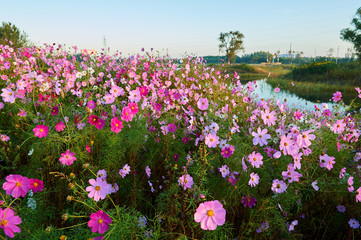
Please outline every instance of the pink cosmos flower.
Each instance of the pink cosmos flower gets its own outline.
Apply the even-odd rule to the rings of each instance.
[[[134,91],[130,91],[129,94],[129,101],[132,102],[138,103],[139,102],[141,98],[141,94],[140,94],[139,90],[132,90]]]
[[[121,96],[119,95],[124,95],[124,91],[123,88],[120,87],[116,85],[113,85],[110,90],[109,92],[110,92],[115,98]]]
[[[95,127],[100,130],[101,129],[103,129],[105,125],[105,120],[104,120],[100,118],[99,119],[98,121],[95,125]]]
[[[115,100],[114,96],[111,94],[107,94],[103,96],[103,98],[106,104],[110,104],[114,102]]]
[[[73,163],[76,159],[75,154],[74,152],[70,152],[70,150],[68,150],[64,153],[62,153],[60,159],[59,157],[59,161],[64,165],[68,165],[69,166],[73,164]]]
[[[93,233],[98,232],[99,234],[103,234],[104,233],[108,230],[109,226],[112,222],[112,220],[107,214],[100,210],[99,211],[90,215],[90,221],[88,222],[88,226],[91,227],[91,230]]]
[[[11,174],[6,177],[6,181],[3,185],[2,187],[6,192],[6,194],[10,195],[15,198],[17,198],[20,196],[25,197],[27,193],[31,188],[29,179],[20,175],[15,175]]]
[[[223,165],[220,169],[219,167],[219,171],[221,172],[223,178],[224,178],[230,173],[229,168],[227,165]]]
[[[353,185],[354,183],[353,178],[355,177],[350,176],[352,177],[349,177],[347,182],[348,184],[348,190],[349,192],[353,192],[354,188]]]
[[[174,133],[176,131],[177,127],[174,123],[169,123],[171,124],[168,124],[167,128],[169,132]]]
[[[146,166],[145,171],[147,175],[148,179],[151,175],[151,170],[149,166]]]
[[[334,102],[337,102],[341,100],[342,96],[341,92],[337,91],[338,92],[334,93],[332,98]]]
[[[280,88],[278,87],[276,87],[274,91],[277,93],[280,92]]]
[[[359,187],[356,191],[357,193],[356,198],[356,202],[361,202],[361,187]]]
[[[33,129],[34,133],[34,135],[40,138],[46,137],[49,131],[48,127],[43,125],[36,125],[38,126]]]
[[[217,146],[219,143],[219,137],[215,134],[208,134],[205,139],[205,143],[209,148],[213,148],[217,147]]]
[[[358,87],[355,88],[359,95],[358,96],[360,99],[361,97],[361,89]]]
[[[115,118],[112,118],[111,123],[111,131],[116,133],[116,134],[120,132],[123,127],[123,124],[121,120],[120,121],[117,117],[113,117]]]
[[[94,198],[95,201],[98,201],[105,198],[108,193],[109,195],[112,191],[112,185],[107,183],[104,179],[98,178],[96,180],[92,179],[88,180],[91,185],[86,188],[86,191],[89,192],[88,197],[90,198]]]
[[[15,215],[14,211],[10,208],[1,209],[0,207],[0,228],[4,230],[5,235],[6,235],[11,238],[14,238],[14,233],[20,233],[21,231],[21,229],[17,226],[15,225],[18,225],[22,223],[22,221],[20,217]]]
[[[276,179],[272,181],[274,182],[273,183],[271,187],[271,190],[277,193],[282,193],[286,191],[287,187],[286,183],[277,179]]]
[[[14,103],[15,101],[15,94],[13,90],[7,88],[3,88],[2,91],[2,92],[1,96],[3,97],[3,101],[5,102]]]
[[[254,136],[253,142],[253,145],[257,146],[255,145],[259,144],[261,146],[266,145],[268,144],[267,140],[271,138],[271,135],[267,134],[267,131],[269,130],[265,129],[261,130],[260,126],[259,128],[258,126],[257,133],[252,131],[252,136]]]
[[[306,148],[310,146],[311,144],[310,140],[313,140],[317,137],[313,134],[310,134],[315,131],[313,130],[308,130],[303,132],[297,136],[297,143],[300,149],[301,148]]]
[[[303,153],[301,151],[300,153],[294,154],[292,156],[294,160],[294,169],[301,169],[301,162]]]
[[[294,117],[298,120],[300,120],[302,118],[303,114],[298,110],[295,112],[294,113]]]
[[[197,103],[198,108],[201,110],[207,110],[209,105],[209,103],[207,98],[200,98]]]
[[[190,188],[191,190],[193,183],[193,178],[188,174],[184,175],[182,175],[178,180],[179,185],[183,187],[184,191],[185,190],[188,188]]]
[[[339,175],[339,177],[340,179],[344,177],[344,173],[346,172],[346,167],[345,167],[341,169]]]
[[[44,186],[43,181],[38,179],[29,179],[30,183],[30,186],[33,193],[40,192],[43,190]]]
[[[62,122],[57,123],[55,127],[55,130],[59,132],[62,132],[65,128],[65,123],[61,121]]]
[[[105,179],[107,177],[107,173],[106,170],[102,169],[103,170],[99,170],[97,173],[97,177],[103,179]]]
[[[345,129],[346,123],[343,122],[343,119],[339,120],[337,120],[335,124],[333,126],[331,130],[335,133],[341,134]]]
[[[196,222],[200,222],[202,230],[214,230],[216,229],[218,225],[222,225],[225,223],[226,211],[223,207],[223,205],[217,200],[213,201],[208,201],[200,204],[196,211],[194,215],[194,219]]]
[[[253,167],[258,168],[263,164],[263,160],[262,162],[263,157],[260,153],[256,153],[254,150],[248,157],[248,161],[250,162]]]
[[[283,154],[286,155],[288,154],[291,155],[295,152],[296,152],[294,146],[295,141],[291,139],[293,138],[292,137],[289,133],[287,136],[283,135],[281,137],[280,146],[280,150],[283,151]]]
[[[132,120],[133,116],[131,108],[127,107],[124,107],[122,111],[122,114],[121,119],[124,121],[128,122]]]
[[[250,187],[255,187],[259,182],[260,177],[259,176],[257,173],[252,172],[250,175],[250,179],[248,185],[252,186]]]
[[[319,157],[320,163],[320,167],[324,167],[328,169],[329,170],[331,170],[333,168],[333,164],[336,162],[334,160],[335,158],[328,155],[329,154],[324,154]]]
[[[89,101],[87,104],[87,107],[90,109],[95,109],[96,108],[96,104],[95,101],[91,101],[93,100]]]
[[[139,111],[138,105],[135,103],[132,102],[128,104],[128,108],[130,108],[132,114],[134,115],[138,113]]]
[[[261,117],[263,120],[265,125],[269,125],[267,126],[269,127],[273,125],[275,125],[275,121],[277,120],[276,113],[274,111],[270,112],[269,109],[264,110],[266,111],[261,111]]]

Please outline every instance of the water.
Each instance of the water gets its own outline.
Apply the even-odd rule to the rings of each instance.
[[[256,80],[256,85],[255,89],[252,93],[253,95],[257,95],[258,100],[259,99],[263,98],[266,100],[272,98],[280,100],[282,102],[284,102],[284,99],[287,99],[287,106],[291,108],[298,109],[315,110],[315,104],[318,108],[322,109],[322,103],[315,103],[308,101],[305,99],[301,98],[296,95],[285,90],[280,90],[280,91],[276,93],[274,89],[271,85],[267,83],[266,79],[261,79],[263,80]],[[332,109],[332,107],[336,105],[334,102],[327,102],[329,108]],[[344,111],[346,107],[340,107],[340,111]]]

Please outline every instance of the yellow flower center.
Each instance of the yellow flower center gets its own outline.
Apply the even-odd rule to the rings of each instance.
[[[270,119],[270,116],[266,116],[267,119]]]
[[[277,188],[281,188],[280,184],[277,184]]]
[[[20,182],[16,182],[16,187],[20,187],[21,185],[21,183]]]
[[[96,186],[95,189],[96,191],[100,191],[100,186]]]
[[[114,125],[117,127],[120,125],[116,124]]]
[[[288,143],[286,142],[285,141],[284,146],[288,146]]]
[[[33,185],[35,186],[33,187],[37,187],[38,185],[39,184],[35,182]]]
[[[208,216],[210,217],[214,215],[214,214],[213,210],[208,210],[207,213]]]
[[[103,222],[103,219],[99,219],[98,222],[100,224],[104,223]]]
[[[307,136],[305,135],[303,135],[303,138],[307,138]]]
[[[4,219],[4,220],[1,221],[0,225],[2,226],[6,226],[8,222],[8,221]]]
[[[212,143],[214,141],[212,137],[210,140]]]
[[[260,135],[259,134],[259,138],[262,138],[264,136]]]
[[[43,132],[43,129],[40,129],[40,132]]]
[[[254,161],[257,161],[257,158],[253,158]]]
[[[188,181],[186,180],[183,181],[186,183],[188,183]]]
[[[13,94],[10,92],[9,95],[10,96]]]

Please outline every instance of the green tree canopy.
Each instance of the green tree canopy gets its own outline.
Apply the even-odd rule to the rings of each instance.
[[[350,24],[354,26],[354,29],[347,28],[342,30],[341,31],[341,39],[353,43],[355,51],[359,61],[361,61],[361,6],[356,12],[356,17],[353,18]]]
[[[13,46],[20,48],[28,45],[29,43],[28,36],[24,31],[22,32],[13,24],[9,22],[2,22],[2,26],[0,26],[0,45],[9,45],[10,40],[11,41]]]
[[[244,35],[238,31],[231,31],[227,33],[222,33],[221,31],[220,35],[219,40],[222,43],[218,46],[221,51],[225,51],[227,59],[229,62],[233,59],[235,58],[237,52],[244,49],[243,45],[243,41]]]

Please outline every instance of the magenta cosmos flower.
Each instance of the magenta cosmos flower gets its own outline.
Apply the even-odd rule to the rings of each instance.
[[[67,152],[61,154],[62,157],[59,158],[59,160],[63,165],[67,165],[69,166],[73,164],[73,163],[76,159],[75,154],[74,152],[70,152],[70,150],[65,151]]]
[[[37,125],[37,127],[33,129],[34,133],[34,135],[40,138],[46,137],[49,131],[48,127],[43,125]]]
[[[209,105],[209,103],[207,98],[200,98],[197,103],[198,108],[201,110],[207,110]]]
[[[123,124],[121,120],[120,120],[116,117],[114,117],[111,121],[111,131],[115,132],[116,134],[120,132],[123,127]]]
[[[179,185],[183,187],[185,191],[188,188],[192,188],[193,182],[193,178],[188,174],[186,175],[182,175],[178,180]]]
[[[255,198],[251,195],[247,195],[243,197],[241,203],[246,207],[252,208],[252,207],[256,205],[257,199]]]
[[[30,183],[31,191],[32,189],[33,193],[35,193],[39,191],[40,193],[43,190],[44,186],[43,181],[38,179],[29,179]]]
[[[111,193],[112,191],[112,185],[107,183],[104,179],[98,178],[96,180],[92,179],[88,180],[91,185],[86,188],[86,191],[89,192],[88,197],[90,198],[94,198],[95,201],[99,201],[99,199],[103,199],[107,196],[106,195]]]
[[[15,225],[21,224],[22,221],[20,217],[15,215],[13,210],[9,208],[3,209],[0,208],[0,229],[1,227],[4,231],[5,235],[6,235],[11,238],[15,237],[14,236],[14,233],[20,233],[21,231],[21,229],[17,226]]]
[[[200,204],[196,211],[194,215],[194,219],[196,222],[200,222],[202,230],[215,230],[218,225],[222,225],[225,223],[226,211],[223,207],[223,205],[217,200],[213,201],[208,201]]]
[[[62,132],[65,128],[65,123],[61,121],[62,122],[57,123],[55,127],[55,130],[59,132]]]
[[[6,181],[3,185],[3,189],[7,192],[5,193],[14,197],[14,198],[18,198],[20,196],[24,197],[31,188],[30,182],[28,178],[20,175],[11,175],[13,174],[6,176]]]
[[[99,234],[103,234],[104,233],[108,230],[109,226],[112,222],[111,218],[105,213],[104,212],[100,210],[100,211],[91,214],[90,217],[90,221],[88,222],[88,226],[91,227],[91,230],[93,233],[98,232]]]

